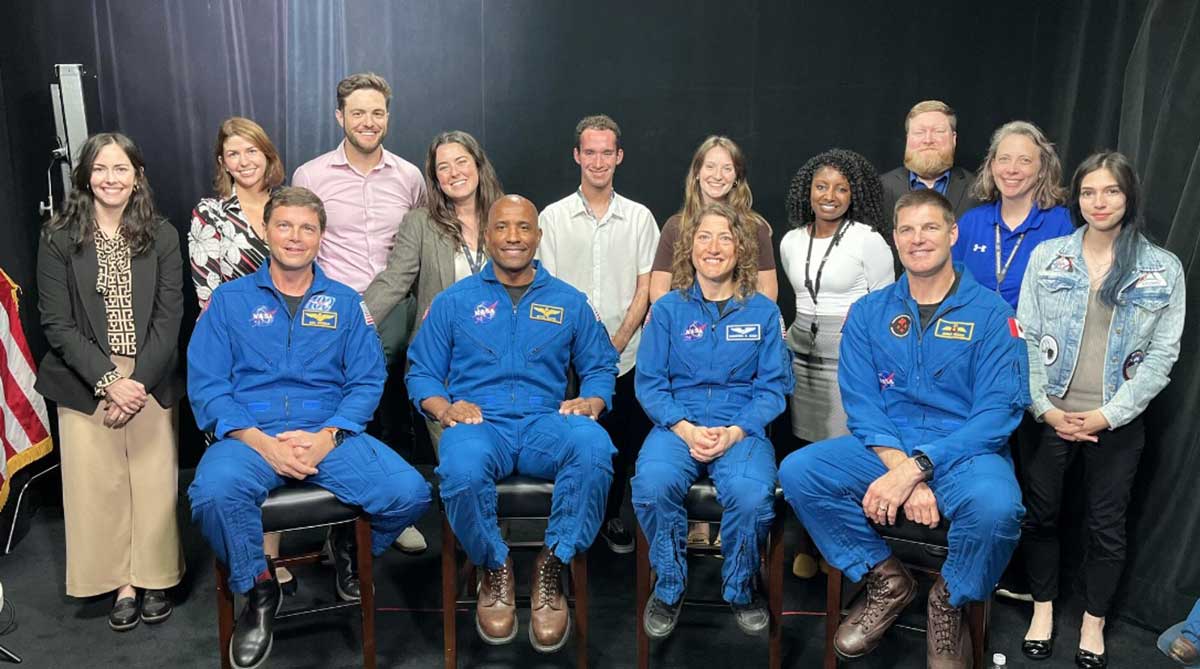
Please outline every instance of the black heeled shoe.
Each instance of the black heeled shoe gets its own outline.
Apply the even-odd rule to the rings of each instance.
[[[286,581],[279,578],[278,569],[281,569],[276,567],[276,578],[279,582],[282,594],[286,596],[295,596],[298,591],[299,580],[289,568],[287,571],[290,578]]]
[[[1021,648],[1022,653],[1028,658],[1032,660],[1039,661],[1047,659],[1051,657],[1053,653],[1054,639],[1056,635],[1052,630],[1051,638],[1043,640],[1023,640]]]
[[[1106,653],[1096,654],[1082,649],[1078,649],[1074,657],[1075,665],[1081,669],[1104,669],[1108,666],[1108,662]]]

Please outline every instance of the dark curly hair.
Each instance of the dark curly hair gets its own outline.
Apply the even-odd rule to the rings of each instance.
[[[814,175],[823,167],[829,166],[841,173],[849,181],[851,192],[851,202],[846,214],[847,219],[865,224],[882,234],[889,219],[885,218],[882,211],[882,185],[876,169],[865,157],[853,151],[834,148],[821,153],[808,160],[797,172],[792,180],[787,194],[786,209],[789,221],[797,228],[803,228],[816,220],[811,205],[811,191]]]

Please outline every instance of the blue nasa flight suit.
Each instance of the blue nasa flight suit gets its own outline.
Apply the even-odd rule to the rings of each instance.
[[[783,325],[777,305],[757,292],[744,302],[730,300],[721,316],[713,303],[704,301],[697,283],[685,295],[673,290],[654,303],[639,349],[635,380],[637,397],[655,425],[641,449],[632,483],[632,497],[637,518],[651,545],[649,558],[657,574],[655,595],[668,604],[676,603],[685,590],[687,518],[683,503],[690,485],[706,473],[714,482],[723,511],[721,534],[725,559],[722,566],[723,597],[732,604],[750,602],[752,579],[759,565],[760,548],[774,517],[773,505],[777,474],[773,446],[764,433],[767,425],[782,412],[793,386],[791,355],[783,340]],[[685,442],[671,431],[671,426],[684,419],[702,427],[740,426],[747,436],[707,465],[692,458]]]
[[[983,287],[957,262],[954,269],[961,274],[957,290],[945,298],[926,329],[921,329],[917,304],[910,295],[907,274],[892,286],[866,295],[853,305],[844,326],[839,365],[839,381],[851,435],[813,443],[784,459],[779,476],[787,499],[827,560],[856,581],[892,553],[865,516],[860,503],[870,484],[888,469],[870,447],[891,447],[910,455],[920,450],[934,463],[934,477],[928,484],[936,497],[940,514],[950,521],[949,554],[942,570],[954,606],[988,598],[1016,547],[1024,511],[1008,448],[1008,438],[1029,402],[1027,353],[1011,308],[1001,296]]]
[[[252,447],[228,435],[233,431],[255,427],[272,436],[288,430],[316,431],[329,425],[351,433],[316,466],[318,473],[305,479],[334,493],[342,501],[362,508],[371,516],[373,552],[380,555],[403,530],[423,514],[431,500],[430,487],[423,477],[390,448],[362,432],[378,403],[386,376],[380,342],[356,291],[327,277],[314,262],[314,281],[291,319],[285,301],[270,279],[268,260],[253,274],[219,286],[197,324],[188,349],[188,390],[198,426],[214,433],[216,440],[204,453],[188,491],[194,520],[218,557],[230,569],[230,589],[241,593],[252,588],[255,576],[265,570],[260,507],[269,492],[286,482]]]
[[[496,276],[491,261],[478,273],[452,285],[435,298],[409,350],[408,394],[420,411],[423,400],[437,395],[451,402],[463,400],[479,405],[484,418],[481,424],[459,424],[443,431],[439,447],[440,492],[450,524],[472,563],[494,569],[504,565],[509,551],[498,529],[495,482],[515,473],[556,481],[545,543],[563,563],[591,545],[600,526],[612,475],[614,447],[606,432],[594,419],[557,413],[566,393],[568,368],[573,365],[581,381],[579,397],[599,397],[609,406],[615,384],[618,356],[602,324],[583,293],[554,277],[534,260],[535,278],[516,306]]]

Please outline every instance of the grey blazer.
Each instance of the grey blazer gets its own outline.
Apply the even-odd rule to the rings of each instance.
[[[881,182],[883,189],[883,214],[885,218],[885,229],[890,231],[892,227],[892,215],[895,204],[901,196],[910,191],[908,169],[902,166],[882,175]],[[967,193],[975,176],[971,171],[955,166],[951,170],[946,196],[955,210],[955,215],[958,219],[969,209],[980,203]],[[885,237],[890,239],[890,234],[885,234]]]
[[[41,323],[50,348],[40,363],[35,387],[38,392],[62,406],[91,414],[100,401],[94,395],[95,383],[114,366],[110,359],[106,310],[102,296],[95,289],[98,271],[98,260],[94,244],[84,243],[75,251],[66,230],[58,230],[41,237],[38,259],[38,288]],[[132,303],[136,331],[137,353],[131,378],[142,383],[163,408],[171,406],[184,395],[184,386],[178,365],[178,339],[183,309],[182,285],[183,273],[178,232],[169,222],[161,221],[156,231],[154,247],[131,259]]]
[[[409,210],[400,224],[385,269],[376,276],[362,297],[376,324],[382,323],[400,301],[411,292],[415,280],[417,306],[416,321],[409,338],[410,343],[421,325],[422,318],[436,295],[455,282],[454,249],[450,240],[438,230],[426,208]]]

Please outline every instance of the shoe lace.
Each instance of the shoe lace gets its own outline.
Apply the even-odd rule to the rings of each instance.
[[[959,638],[962,619],[960,610],[949,605],[948,601],[939,593],[931,593],[931,614],[929,624],[934,636],[936,654],[954,654],[957,649],[957,642]]]
[[[853,623],[860,624],[870,627],[874,625],[886,609],[886,605],[891,589],[887,578],[880,574],[873,572],[867,572],[865,586],[867,603],[859,617]]]
[[[507,563],[498,568],[492,569],[487,569],[488,575],[488,579],[492,597],[498,601],[508,601],[510,579],[508,573],[509,569]]]
[[[551,553],[540,565],[538,576],[537,592],[539,599],[538,605],[545,605],[561,593],[561,583],[560,578],[562,562]]]

